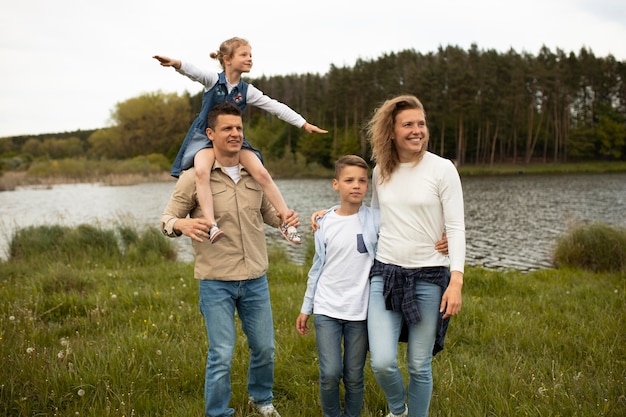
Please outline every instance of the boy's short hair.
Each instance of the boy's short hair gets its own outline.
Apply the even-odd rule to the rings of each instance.
[[[220,115],[227,115],[242,116],[242,112],[239,107],[229,102],[223,102],[216,105],[208,111],[207,122],[207,126],[212,129],[214,129],[217,122],[217,117]]]
[[[342,170],[345,166],[354,166],[362,168],[369,171],[369,166],[365,160],[359,156],[355,155],[344,155],[340,159],[336,161],[335,165],[335,169],[334,178],[338,180]]]

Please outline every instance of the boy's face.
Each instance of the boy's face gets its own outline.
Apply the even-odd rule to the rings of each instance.
[[[358,205],[362,204],[368,189],[368,171],[363,168],[355,166],[346,166],[341,171],[338,179],[333,179],[333,188],[339,192],[340,200],[342,203],[346,203]]]

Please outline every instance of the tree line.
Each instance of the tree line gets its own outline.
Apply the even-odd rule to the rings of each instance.
[[[326,74],[297,74],[256,78],[248,80],[268,95],[290,106],[314,124],[329,130],[327,135],[310,135],[258,109],[248,107],[244,115],[246,137],[262,151],[266,160],[298,159],[306,163],[329,167],[342,154],[353,153],[369,158],[370,150],[364,134],[364,127],[376,108],[385,100],[399,94],[415,94],[425,105],[430,133],[430,150],[453,160],[459,165],[506,163],[521,164],[605,160],[626,160],[626,62],[617,60],[612,56],[596,57],[591,50],[583,48],[577,53],[543,47],[537,55],[510,50],[505,53],[480,49],[474,44],[469,50],[448,46],[426,54],[410,50],[388,53],[371,60],[357,60],[354,66],[339,67],[332,65]],[[173,159],[191,122],[200,108],[202,93],[177,95],[159,90],[118,103],[111,113],[112,126],[92,131],[34,137],[18,137],[0,141],[2,157],[21,155],[26,158],[51,158],[85,156],[89,158],[122,159],[157,153]]]

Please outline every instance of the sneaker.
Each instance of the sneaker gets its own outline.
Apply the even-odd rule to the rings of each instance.
[[[302,239],[296,227],[292,226],[288,226],[286,223],[282,223],[278,228],[281,233],[286,240],[290,243],[295,245],[299,245],[302,243]]]
[[[280,415],[273,405],[274,404],[262,405],[255,405],[254,402],[253,398],[249,397],[249,404],[260,414],[264,417],[281,417]]]
[[[400,414],[394,414],[391,412],[386,415],[386,417],[407,417],[408,415],[408,409],[405,404],[405,410]]]
[[[209,238],[211,243],[215,243],[216,242],[220,239],[225,236],[224,232],[219,229],[217,225],[214,224],[209,233]]]

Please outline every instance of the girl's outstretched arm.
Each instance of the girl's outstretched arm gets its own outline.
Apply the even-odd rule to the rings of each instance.
[[[181,62],[180,60],[167,57],[159,55],[154,55],[153,58],[158,60],[159,61],[161,66],[168,67],[173,67],[176,69],[180,69],[181,67]]]
[[[308,133],[313,133],[324,134],[329,132],[307,122],[305,122],[305,124],[301,127]]]

